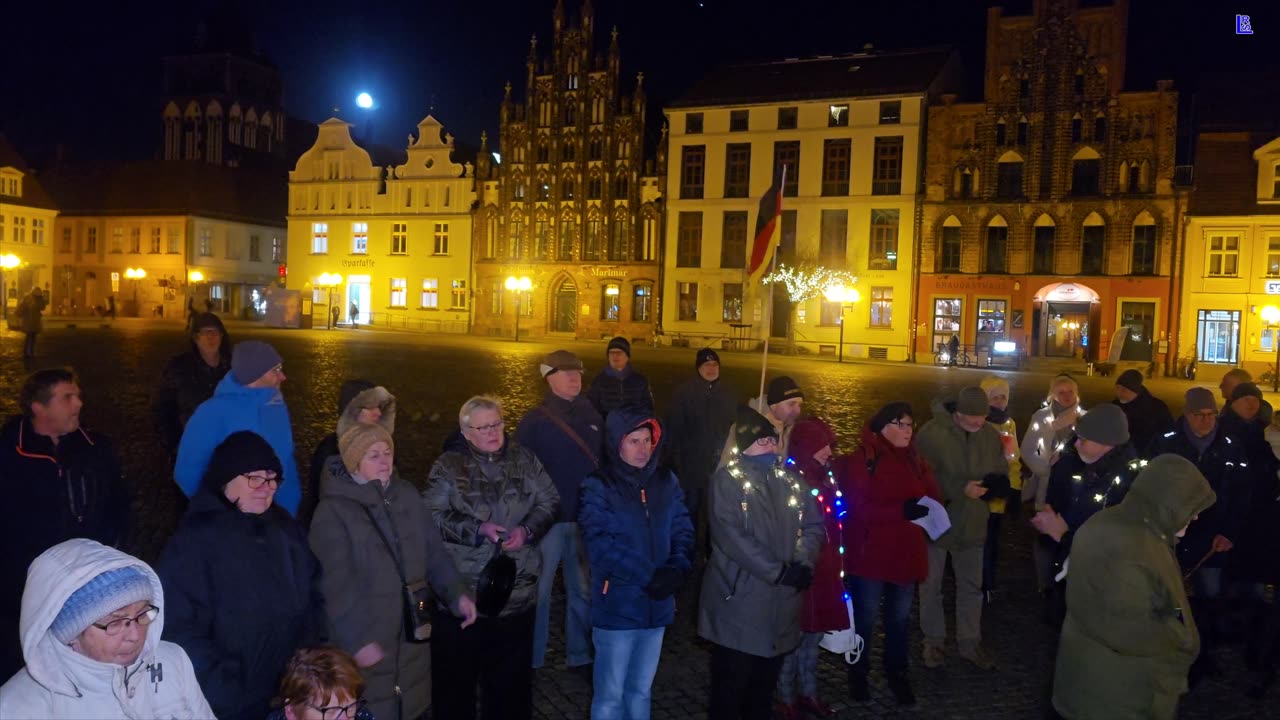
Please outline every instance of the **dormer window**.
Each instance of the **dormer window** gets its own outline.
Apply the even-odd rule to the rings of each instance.
[[[13,197],[22,197],[22,187],[21,176],[16,174],[0,175],[0,195],[5,195]]]

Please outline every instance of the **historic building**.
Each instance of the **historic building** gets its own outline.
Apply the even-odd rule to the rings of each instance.
[[[352,141],[349,124],[333,117],[321,124],[315,145],[301,156],[289,178],[289,230],[293,239],[288,260],[288,287],[304,291],[303,313],[310,311],[315,325],[324,325],[331,307],[338,306],[340,321],[450,332],[467,332],[472,304],[471,272],[472,212],[475,196],[472,164],[454,162],[454,142],[435,118],[428,116],[418,124],[416,138],[410,135],[406,152],[399,155],[398,164],[382,167],[374,163],[369,152]],[[340,275],[339,283],[321,283],[322,275]]]
[[[34,173],[30,171],[23,159],[5,136],[0,135],[0,295],[3,299],[5,314],[11,313],[34,286],[50,292],[54,268],[51,235],[58,212],[56,205]]]
[[[724,66],[710,72],[667,109],[670,156],[666,180],[668,221],[663,254],[662,328],[667,339],[742,348],[753,346],[767,334],[791,338],[800,348],[835,354],[842,336],[847,356],[905,360],[910,348],[917,209],[920,191],[925,118],[929,102],[958,83],[958,57],[946,48],[882,52],[867,50],[844,56]],[[848,271],[857,277],[858,303],[831,302],[820,294],[795,309],[784,287],[774,288],[772,313],[764,312],[769,290],[751,286],[746,269],[762,195],[781,177],[785,166],[778,262],[791,267],[813,265]]]
[[[1128,1],[1084,8],[1077,0],[1035,0],[1031,16],[1005,16],[1001,8],[989,8],[983,102],[961,103],[951,96],[929,111],[918,297],[914,316],[916,361],[930,362],[937,347],[954,336],[980,355],[999,341],[1016,343],[1018,351],[1034,356],[1106,359],[1114,339],[1125,338],[1119,357],[1133,361],[1163,361],[1174,320],[1170,276],[1177,261],[1173,252],[1180,216],[1174,178],[1177,96],[1168,80],[1149,91],[1124,92]]]
[[[606,56],[596,52],[598,34],[591,0],[585,0],[577,21],[568,18],[562,0],[556,0],[550,52],[540,58],[536,36],[531,43],[527,62],[523,102],[516,101],[508,84],[501,108],[497,163],[484,137],[476,171],[483,184],[473,248],[476,307],[473,330],[482,335],[511,336],[519,322],[522,334],[596,339],[616,335],[647,341],[654,336],[657,321],[658,255],[662,221],[660,184],[644,160],[645,97],[640,74],[631,95],[623,94],[618,31],[612,31]],[[533,285],[529,292],[507,291],[507,277],[528,277]]]

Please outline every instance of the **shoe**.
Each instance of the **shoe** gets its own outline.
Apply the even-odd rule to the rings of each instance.
[[[856,671],[851,671],[848,676],[849,696],[852,700],[859,702],[869,701],[871,696],[868,683],[868,677],[866,672]]]
[[[801,714],[808,714],[817,717],[827,718],[835,716],[836,711],[816,697],[799,697],[795,706]]]
[[[889,687],[899,705],[906,706],[912,706],[916,704],[916,699],[911,687],[908,675],[905,672],[889,673],[887,677]]]
[[[775,702],[773,712],[773,717],[777,720],[801,720],[801,713],[795,706],[786,704],[781,702]]]
[[[960,656],[982,670],[992,670],[996,668],[996,664],[993,659],[989,656],[981,646],[968,651],[961,650]]]
[[[941,645],[929,644],[925,644],[923,652],[923,660],[925,667],[933,669],[942,667],[945,663],[945,651]]]

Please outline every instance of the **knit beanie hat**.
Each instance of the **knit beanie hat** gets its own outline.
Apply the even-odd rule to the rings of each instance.
[[[995,396],[1000,395],[1009,398],[1010,387],[1007,381],[1000,377],[992,375],[984,378],[981,382],[979,386],[986,394],[989,399]]]
[[[711,348],[703,348],[697,351],[695,363],[695,370],[699,369],[704,363],[711,361],[720,362],[720,359],[717,353]]]
[[[394,453],[394,442],[390,433],[380,425],[374,424],[358,424],[340,436],[338,442],[340,455],[347,470],[353,474],[357,472],[361,461],[370,448],[378,442],[385,442],[390,450]]]
[[[232,355],[231,372],[236,382],[244,386],[251,384],[267,372],[282,364],[282,358],[272,346],[262,341],[243,341],[234,346]]]
[[[837,438],[831,427],[824,421],[815,417],[806,417],[797,421],[793,427],[789,436],[787,451],[789,455],[797,460],[801,464],[813,462],[813,456],[825,446],[829,446],[834,450],[837,444]]]
[[[1243,397],[1250,396],[1262,400],[1263,396],[1260,390],[1256,384],[1251,382],[1244,382],[1236,386],[1233,390],[1230,401],[1232,402]]]
[[[753,409],[745,405],[738,408],[734,427],[735,431],[734,443],[739,452],[743,452],[759,439],[769,437],[778,438],[778,432],[769,420]]]
[[[1076,433],[1078,437],[1108,446],[1120,446],[1130,439],[1127,419],[1122,409],[1115,404],[1107,403],[1096,406],[1080,417],[1076,423]]]
[[[962,415],[986,417],[989,412],[989,403],[987,392],[978,386],[969,386],[962,389],[958,394],[955,412]]]
[[[129,566],[109,570],[94,577],[68,597],[50,627],[50,631],[56,640],[64,645],[70,643],[93,624],[108,615],[134,603],[153,600],[154,590],[151,579],[139,566]]]
[[[609,351],[617,349],[623,351],[629,358],[631,355],[631,344],[625,337],[618,336],[611,339],[607,345],[606,356]]]
[[[1218,411],[1216,397],[1210,389],[1202,387],[1194,387],[1185,392],[1184,398],[1184,412],[1191,413],[1207,410],[1211,410]]]
[[[262,436],[250,431],[238,431],[226,437],[215,449],[207,467],[202,483],[203,487],[219,492],[223,491],[228,483],[241,475],[258,471],[270,471],[276,474],[278,484],[284,481],[282,464],[274,450]]]
[[[907,402],[891,402],[878,410],[868,421],[868,427],[872,432],[879,433],[883,430],[885,426],[904,417],[912,417],[912,408]]]
[[[1143,386],[1143,377],[1140,371],[1134,369],[1130,369],[1125,371],[1118,376],[1115,384],[1126,388],[1135,393],[1140,392]]]
[[[804,394],[796,382],[788,376],[780,376],[772,380],[768,386],[766,396],[767,404],[772,406],[793,398],[804,398]]]

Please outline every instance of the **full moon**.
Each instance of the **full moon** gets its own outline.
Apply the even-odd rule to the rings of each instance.
[[[361,108],[368,109],[373,107],[373,98],[368,92],[361,92],[356,98],[357,105]]]

